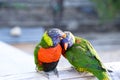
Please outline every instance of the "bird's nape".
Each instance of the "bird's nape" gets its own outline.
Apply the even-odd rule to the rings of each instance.
[[[61,30],[57,28],[51,28],[53,29],[49,29],[47,32],[48,36],[50,36],[51,40],[52,38],[53,46],[55,46],[61,42],[59,41],[66,37],[66,34]]]
[[[65,33],[61,30],[57,28],[51,28],[53,29],[49,29],[47,32],[48,34],[51,38],[56,37],[64,37],[65,35]]]

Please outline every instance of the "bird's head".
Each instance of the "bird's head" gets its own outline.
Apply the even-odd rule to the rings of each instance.
[[[55,47],[56,45],[60,43],[61,39],[65,38],[66,36],[66,34],[59,29],[57,28],[53,28],[51,29],[50,29],[44,33],[44,34],[41,41],[41,46],[46,48],[47,47]]]
[[[66,37],[62,39],[60,44],[61,44],[63,50],[65,51],[69,48],[75,43],[75,39],[74,35],[70,32],[68,31],[63,32],[66,34]]]

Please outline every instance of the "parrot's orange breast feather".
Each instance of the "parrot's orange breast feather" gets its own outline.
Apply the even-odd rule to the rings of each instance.
[[[61,55],[62,49],[59,43],[56,47],[49,48],[45,49],[46,48],[40,48],[38,52],[38,61],[48,63],[54,62],[58,61]]]

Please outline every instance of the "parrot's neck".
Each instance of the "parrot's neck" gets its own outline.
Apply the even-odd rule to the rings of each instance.
[[[49,48],[50,47],[46,42],[44,39],[45,38],[42,38],[40,43],[41,47],[45,48]]]
[[[46,48],[48,48],[54,46],[53,43],[53,42],[50,36],[48,36],[47,32],[45,32],[40,42],[41,47]]]

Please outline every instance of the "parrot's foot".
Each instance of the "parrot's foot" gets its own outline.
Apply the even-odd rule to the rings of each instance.
[[[46,75],[49,80],[61,80],[59,77],[59,75],[57,69],[52,70],[54,71],[45,72]]]
[[[73,70],[78,72],[77,69],[72,66],[69,68],[73,69]]]
[[[82,72],[81,74],[82,76],[86,76],[93,77],[93,74],[88,72]]]
[[[107,69],[107,71],[111,73],[112,72],[114,71],[110,69]]]
[[[49,74],[46,73],[46,72],[38,70],[38,67],[35,68],[35,69],[37,73],[39,73],[44,74],[42,75],[49,79]]]
[[[36,72],[40,72],[39,71],[37,67],[35,68]]]
[[[37,67],[35,68],[36,72],[40,72],[40,69],[39,71]]]
[[[84,68],[75,68],[71,66],[72,69],[78,72],[86,72],[86,69]]]
[[[59,74],[57,68],[56,68],[53,70],[55,75],[58,77],[59,77]]]

